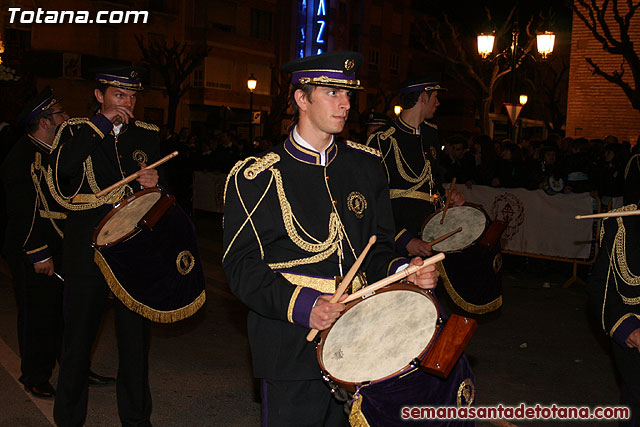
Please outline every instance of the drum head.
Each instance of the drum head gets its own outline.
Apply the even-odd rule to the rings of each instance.
[[[442,212],[437,212],[428,220],[423,229],[422,234],[422,239],[427,242],[431,241],[447,233],[455,230],[459,227],[463,227],[461,231],[433,246],[433,250],[441,252],[450,252],[464,249],[478,239],[484,232],[487,220],[483,211],[471,206],[460,206],[458,207],[450,207],[447,211],[444,223],[440,224],[442,216]]]
[[[160,199],[162,192],[158,189],[155,191],[137,193],[128,198],[113,209],[100,227],[95,239],[96,246],[104,246],[116,242],[135,231],[136,225],[155,204]]]
[[[325,370],[333,377],[341,382],[359,383],[383,379],[401,371],[415,358],[421,355],[428,346],[435,332],[438,313],[435,305],[431,299],[419,291],[407,290],[390,290],[375,295],[359,302],[347,310],[332,327],[322,342],[321,358]]]

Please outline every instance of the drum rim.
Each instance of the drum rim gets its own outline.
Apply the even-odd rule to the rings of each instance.
[[[459,206],[453,206],[448,209],[460,207],[470,207],[474,208],[478,210],[484,215],[485,219],[485,226],[483,232],[473,241],[468,245],[450,252],[451,253],[456,252],[460,252],[470,247],[480,240],[484,235],[488,229],[491,222],[490,218],[484,209],[482,205],[471,203],[466,201],[463,205]],[[433,213],[426,218],[422,225],[420,229],[420,239],[422,239],[424,229],[427,224],[431,219],[439,214],[442,214],[443,209],[439,209]]]
[[[135,193],[122,200],[115,204],[113,208],[106,214],[94,229],[91,240],[91,245],[95,248],[109,247],[125,240],[138,231],[138,225],[115,241],[105,244],[98,244],[97,239],[103,227],[110,219],[131,202],[147,194],[154,193],[160,193],[162,197],[163,190],[158,187],[150,187]]]
[[[337,321],[331,327],[325,330],[320,333],[320,340],[316,347],[316,352],[317,360],[322,372],[323,376],[330,379],[341,387],[351,391],[355,391],[356,387],[365,384],[376,384],[396,377],[410,370],[422,368],[420,366],[414,367],[409,363],[397,371],[390,374],[382,378],[360,382],[348,382],[335,377],[326,370],[322,357],[322,353],[326,336],[330,333]],[[380,290],[374,291],[374,294],[347,303],[345,311],[340,315],[342,316],[349,310],[358,304],[370,298],[383,293],[398,290],[407,290],[422,294],[431,300],[436,310],[438,320],[442,319],[440,308],[433,294],[427,290],[418,287],[409,283],[403,282],[396,282]],[[435,327],[433,335],[425,347],[415,359],[422,361],[442,329],[441,322],[437,321]]]

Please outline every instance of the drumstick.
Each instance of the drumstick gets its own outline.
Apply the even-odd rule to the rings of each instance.
[[[448,209],[451,197],[447,197],[446,203],[445,206],[442,217],[440,221],[440,224],[443,224],[445,217],[446,213]],[[450,195],[451,195],[456,183],[456,177],[454,177],[451,184],[450,189]]]
[[[445,253],[440,253],[424,260],[423,264],[418,266],[416,265],[410,266],[405,269],[360,290],[348,296],[344,301],[344,304],[364,296],[388,285],[398,281],[412,274],[429,265],[442,261],[445,257]]]
[[[140,176],[139,172],[143,170],[152,169],[160,165],[177,156],[180,152],[175,151],[157,161],[143,168],[139,171],[128,176],[104,189],[97,193],[96,192],[96,197],[101,197],[107,194],[114,189],[124,185],[136,179]]]
[[[370,238],[368,243],[360,255],[344,277],[330,301],[332,303],[336,303],[340,298],[343,294],[350,283],[353,279],[372,245],[376,242],[376,236],[374,235],[370,237]],[[312,329],[308,334],[306,338],[308,342],[312,342],[316,336],[319,331],[316,329]]]
[[[458,228],[443,235],[429,242],[426,242],[431,246],[433,246],[461,231],[463,227],[458,227]]]
[[[594,214],[586,215],[576,215],[574,218],[578,220],[583,219],[588,219],[616,217],[632,216],[636,215],[640,215],[640,210],[632,210],[630,211],[626,211],[603,213]]]

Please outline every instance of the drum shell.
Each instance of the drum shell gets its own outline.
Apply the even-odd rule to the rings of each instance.
[[[441,329],[441,313],[439,305],[432,294],[413,285],[402,283],[396,283],[375,292],[375,295],[348,303],[344,314],[359,304],[368,299],[380,294],[397,290],[407,290],[419,293],[430,299],[434,305],[437,315],[438,321],[435,326],[435,330],[430,340],[419,354],[415,355],[414,359],[419,362],[423,360],[428,350],[437,337]],[[365,383],[373,382],[378,383],[395,377],[414,368],[409,363],[401,369],[384,377],[362,382],[350,382],[336,377],[327,371],[322,356],[325,340],[335,325],[335,323],[332,327],[321,332],[320,337],[320,341],[317,347],[317,359],[324,376],[340,387],[350,391],[355,391],[356,387]]]

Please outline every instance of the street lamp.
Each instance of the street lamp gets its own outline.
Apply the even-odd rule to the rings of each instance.
[[[510,118],[512,123],[511,134],[511,138],[515,143],[515,127],[518,115],[522,107],[526,102],[526,95],[523,103],[521,95],[520,102],[516,104],[516,69],[519,63],[527,54],[526,52],[521,49],[518,43],[519,37],[518,24],[516,20],[513,25],[511,45],[501,52],[496,55],[493,60],[505,59],[509,61],[511,70],[511,90],[509,96],[512,103],[504,103],[510,113]],[[546,59],[552,53],[555,39],[555,35],[552,32],[547,31],[537,35],[537,49],[542,59]],[[480,34],[477,36],[478,52],[483,59],[487,59],[493,51],[495,36],[492,34]]]
[[[403,110],[401,106],[399,105],[395,105],[394,108],[394,112],[396,115],[396,116],[400,115],[400,114],[402,111]]]
[[[250,135],[249,141],[251,145],[253,142],[253,92],[257,85],[257,80],[252,72],[247,81],[247,86],[250,92],[250,103],[249,126]]]
[[[522,94],[519,96],[519,100],[520,104],[524,106],[527,102],[528,100],[528,96],[526,94]]]

